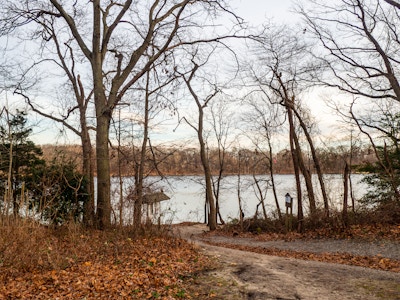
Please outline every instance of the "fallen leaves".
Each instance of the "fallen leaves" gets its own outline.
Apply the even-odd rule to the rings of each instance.
[[[196,284],[194,275],[210,265],[210,261],[199,254],[193,246],[182,240],[168,237],[158,237],[134,239],[128,235],[121,234],[116,231],[104,232],[90,231],[62,234],[40,229],[38,233],[33,228],[17,234],[15,230],[4,230],[0,227],[0,286],[0,299],[204,299],[211,299],[216,296],[213,290],[218,288],[218,284],[212,283],[213,287],[199,294],[192,286]],[[321,253],[301,252],[268,248],[217,244],[221,246],[265,254],[326,262],[354,265],[395,272],[400,272],[400,261],[391,259],[377,255],[372,257],[351,255],[346,253]],[[400,227],[384,228],[376,228],[374,233],[368,232],[366,228],[354,227],[352,232],[346,232],[342,238],[355,238],[376,239],[376,236],[398,240]],[[306,235],[292,234],[286,238],[291,239],[304,238],[302,239],[317,238],[323,235],[323,231]],[[278,234],[271,238],[281,238]]]
[[[373,225],[367,224],[362,225],[353,225],[347,228],[339,228],[327,226],[307,231],[303,233],[300,233],[293,231],[287,233],[277,232],[267,232],[254,234],[250,232],[239,232],[226,229],[216,231],[208,234],[211,235],[216,235],[244,237],[252,237],[264,241],[283,240],[290,241],[298,239],[321,239],[325,238],[342,239],[359,239],[369,241],[373,241],[385,239],[395,241],[400,241],[400,225],[374,224]]]
[[[307,241],[313,239],[342,239],[347,240],[354,239],[366,241],[366,245],[370,242],[383,241],[381,242],[389,241],[396,242],[400,241],[400,225],[394,225],[390,226],[386,225],[377,224],[373,225],[358,225],[352,226],[344,230],[337,230],[326,228],[310,231],[300,234],[301,233],[291,232],[286,234],[280,233],[268,233],[256,235],[252,235],[248,233],[241,234],[236,237],[230,237],[233,239],[243,237],[251,237],[258,241],[269,241],[282,240],[286,241],[301,240]],[[382,255],[378,254],[374,256],[363,256],[346,253],[328,253],[326,252],[322,253],[303,251],[286,250],[270,247],[253,247],[250,245],[243,245],[225,242],[226,243],[214,242],[205,239],[204,242],[218,246],[263,254],[300,259],[359,266],[394,272],[400,272],[400,260],[382,257]],[[226,236],[226,232],[215,232],[210,235],[216,235],[221,234]]]
[[[91,243],[84,237],[78,238],[84,241],[84,246],[68,244],[66,239],[57,241],[70,248],[78,247],[82,253],[77,253],[73,251],[65,251],[69,258],[69,264],[66,268],[52,269],[45,269],[41,266],[30,266],[29,271],[16,269],[6,263],[0,267],[0,299],[141,299],[171,299],[188,298],[182,278],[199,271],[209,263],[205,257],[201,257],[192,245],[182,240],[170,238],[145,238],[136,240],[129,238],[114,238],[106,237],[101,234],[89,234]],[[58,244],[51,246],[53,252],[60,248]]]
[[[207,243],[211,245],[257,253],[276,256],[316,261],[341,264],[358,266],[395,272],[400,272],[400,260],[386,258],[382,258],[379,256],[359,256],[346,253],[315,253],[303,251],[284,250],[275,248],[254,247],[234,244],[205,241]]]

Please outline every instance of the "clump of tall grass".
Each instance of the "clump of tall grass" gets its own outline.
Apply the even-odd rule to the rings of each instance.
[[[20,273],[29,272],[39,272],[49,270],[61,270],[86,261],[101,259],[101,257],[112,256],[117,256],[119,252],[130,251],[127,247],[126,241],[132,239],[152,238],[161,237],[169,239],[171,238],[169,226],[165,226],[146,224],[138,235],[134,229],[128,226],[122,227],[115,227],[102,231],[85,227],[80,224],[70,223],[60,226],[45,226],[33,220],[23,220],[21,219],[5,221],[0,219],[0,280],[6,276],[16,276]]]
[[[87,250],[88,241],[83,234],[79,226],[71,224],[66,228],[61,231],[53,229],[30,220],[19,221],[0,222],[0,267],[8,272],[31,272],[45,270],[63,269],[72,264],[78,257],[82,255],[81,251]]]

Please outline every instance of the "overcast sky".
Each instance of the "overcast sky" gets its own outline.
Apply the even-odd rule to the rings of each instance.
[[[263,22],[268,18],[272,18],[279,23],[291,22],[296,18],[293,18],[294,14],[289,12],[292,5],[292,0],[280,0],[276,1],[272,0],[231,0],[230,2],[232,6],[235,10],[237,9],[238,14],[246,20],[253,23],[259,24]]]
[[[292,0],[281,0],[277,1],[265,0],[228,0],[233,10],[241,17],[252,25],[259,25],[265,22],[269,19],[273,19],[274,22],[279,23],[284,23],[293,24],[299,19],[294,13],[290,12],[293,2]],[[59,132],[56,131],[53,123],[47,120],[42,120],[40,124],[41,130],[39,127],[35,130],[35,134],[32,138],[34,142],[39,144],[52,143],[56,143]],[[180,135],[176,131],[170,139],[179,139]],[[72,139],[64,142],[80,142],[72,135],[70,135]],[[166,132],[160,134],[154,136],[160,136]],[[183,133],[182,137],[188,133]],[[63,142],[61,139],[57,142]]]
[[[270,18],[275,23],[293,25],[300,22],[300,16],[293,12],[293,7],[295,2],[299,0],[280,0],[276,1],[270,0],[231,0],[231,5],[237,12],[237,13],[247,21],[256,25],[261,24]],[[331,96],[328,91],[315,90],[303,101],[310,109],[311,113],[323,135],[327,137],[337,134],[338,117],[334,115],[332,109],[326,105],[325,100]],[[302,1],[307,4],[306,0]]]
[[[277,1],[265,0],[229,0],[229,2],[235,12],[247,22],[253,25],[260,25],[268,19],[272,19],[278,23],[293,23],[294,18],[292,13],[289,12],[292,2],[291,0],[281,0]],[[54,123],[47,120],[42,120],[39,127],[34,132],[36,133],[32,137],[35,143],[41,144],[50,143],[56,143],[59,137],[59,131],[55,130]],[[72,135],[70,135],[71,139],[64,142],[80,142]],[[179,138],[179,134],[176,131],[173,138],[171,135],[171,139]],[[186,136],[188,134],[183,132],[182,137]],[[57,142],[63,142],[62,139]]]

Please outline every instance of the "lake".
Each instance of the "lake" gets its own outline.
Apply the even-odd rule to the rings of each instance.
[[[170,198],[170,200],[161,202],[159,212],[162,223],[199,222],[204,222],[204,196],[203,176],[168,176],[162,180],[157,177],[150,177],[146,179],[146,184],[150,186],[152,191],[159,191],[162,189]],[[220,198],[220,209],[222,217],[226,222],[239,218],[238,192],[237,194],[238,176],[225,176],[222,182],[222,188]],[[253,178],[249,175],[242,175],[240,179],[242,205],[245,217],[249,217],[254,215],[259,201],[257,197]],[[340,209],[342,208],[343,189],[343,180],[342,175],[324,175],[326,187],[331,206]],[[298,201],[296,199],[295,177],[291,175],[275,175],[277,193],[281,211],[284,212],[285,208],[284,204],[285,199],[284,194],[289,193],[294,199],[294,204]],[[354,195],[356,199],[360,199],[367,191],[367,185],[360,182],[364,175],[358,174],[353,174],[352,179]],[[119,178],[113,177],[112,182],[113,208],[115,219],[119,219]],[[276,208],[272,189],[270,186],[266,191],[265,202],[268,213],[271,214]],[[124,208],[124,219],[125,223],[132,223],[132,203],[125,203]],[[318,187],[315,191],[319,207],[323,206],[321,193],[319,188],[317,176],[313,176],[313,183]],[[133,185],[133,177],[123,178],[124,194],[127,194],[127,189]],[[304,207],[306,214],[308,209],[308,202],[306,199]],[[268,176],[257,176],[258,179],[268,179]],[[293,212],[297,213],[297,207],[294,205]],[[349,204],[351,204],[351,200],[349,196]],[[261,206],[258,211],[261,212]]]

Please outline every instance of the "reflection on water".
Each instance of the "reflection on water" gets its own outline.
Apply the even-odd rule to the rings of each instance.
[[[160,203],[161,223],[178,223],[187,221],[194,222],[204,222],[204,190],[201,176],[170,176],[165,179],[160,181],[159,177],[151,177],[147,179],[147,185],[154,191],[159,191],[161,188],[171,199]],[[224,220],[227,221],[239,218],[238,199],[237,192],[238,180],[238,176],[227,176],[223,178],[220,196],[220,210]],[[252,176],[241,176],[240,185],[241,189],[240,193],[245,217],[254,216],[259,200]],[[324,178],[327,191],[331,206],[341,209],[342,205],[343,191],[343,179],[341,175],[325,175]],[[276,188],[281,211],[284,212],[284,196],[287,192],[294,198],[294,204],[297,202],[294,175],[275,175]],[[367,186],[360,182],[364,175],[357,174],[353,174],[352,179],[354,195],[355,199],[359,199],[367,192]],[[118,220],[119,216],[119,178],[112,178],[113,206],[115,219]],[[272,188],[268,187],[266,192],[265,203],[268,213],[272,214],[276,209],[275,201],[273,195]],[[124,219],[126,223],[132,223],[133,207],[132,203],[124,203]],[[321,193],[319,188],[317,176],[313,176],[313,181],[315,185],[315,192],[319,207],[323,206]],[[133,185],[133,178],[124,178],[124,194],[127,194],[127,189]],[[305,212],[307,212],[308,200],[304,199]],[[268,176],[257,176],[258,179],[268,179]],[[296,213],[297,209],[295,204],[292,212]],[[264,190],[268,181],[264,181]],[[305,187],[304,190],[303,197],[306,196]]]

